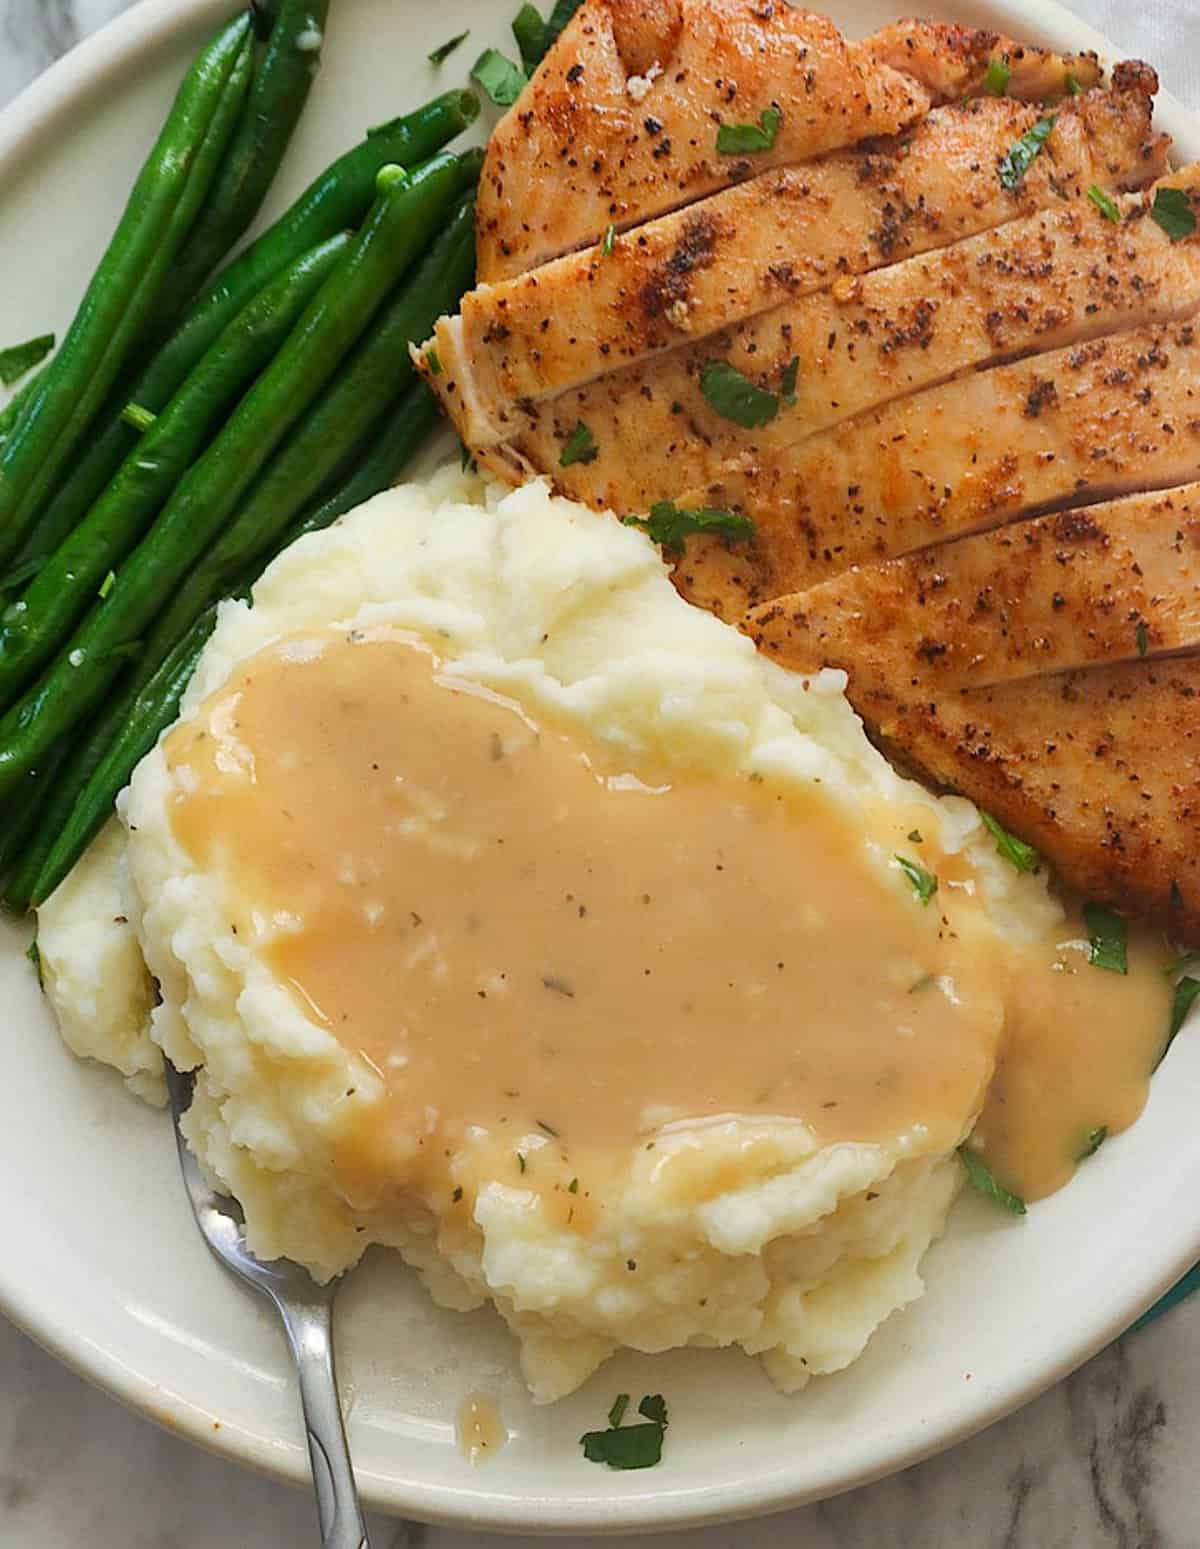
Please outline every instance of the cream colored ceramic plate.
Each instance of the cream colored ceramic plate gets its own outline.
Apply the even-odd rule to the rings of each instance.
[[[790,1402],[775,1394],[753,1362],[728,1352],[617,1359],[568,1402],[538,1411],[524,1399],[509,1339],[494,1316],[438,1313],[394,1259],[381,1255],[360,1269],[340,1302],[340,1356],[356,1461],[371,1503],[426,1519],[546,1532],[666,1527],[762,1512],[841,1490],[912,1462],[979,1429],[1063,1376],[1135,1319],[1200,1253],[1200,1031],[1176,1044],[1137,1128],[1107,1145],[1071,1186],[1012,1225],[973,1200],[959,1204],[949,1238],[928,1258],[928,1299],[887,1326],[855,1369]],[[196,1234],[181,1191],[166,1118],[141,1107],[106,1072],[77,1063],[60,1047],[23,955],[27,934],[0,926],[0,1177],[0,1307],[64,1360],[149,1416],[224,1454],[297,1481],[308,1473],[285,1346],[266,1308],[219,1271]],[[192,49],[228,7],[227,0],[147,0],[54,68],[0,118],[0,342],[65,325]],[[275,210],[365,128],[463,79],[478,47],[504,38],[518,0],[334,0],[324,71],[272,204]],[[664,1392],[673,1417],[666,1460],[653,1471],[619,1475],[584,1462],[575,1438],[601,1420],[617,1390]],[[1068,49],[1105,45],[1055,4],[1012,0],[959,5],[953,15]],[[455,1448],[454,1410],[472,1388],[497,1396],[512,1440],[489,1465],[471,1469]],[[865,32],[896,13],[884,0],[825,0],[849,31]],[[1185,154],[1200,156],[1200,128],[1167,100],[1159,114]],[[427,50],[469,25],[472,38],[439,72],[426,65]]]

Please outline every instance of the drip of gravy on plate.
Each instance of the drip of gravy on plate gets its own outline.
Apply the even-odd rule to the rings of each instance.
[[[477,1157],[476,1172],[541,1191],[563,1224],[586,1232],[607,1174],[664,1125],[729,1116],[806,1124],[819,1146],[851,1141],[893,1145],[908,1135],[930,1154],[957,1146],[982,1108],[977,1139],[1007,1182],[1034,1198],[1065,1182],[1094,1129],[1123,1129],[1140,1111],[1165,1024],[1168,988],[1149,955],[1133,950],[1128,978],[1094,968],[1068,930],[1031,946],[999,941],[969,886],[953,883],[958,860],[908,842],[903,812],[860,822],[818,785],[807,796],[765,779],[647,767],[459,675],[422,643],[401,632],[323,630],[280,642],[245,663],[166,744],[176,784],[171,822],[197,864],[224,870],[242,904],[237,926],[312,1017],[380,1075],[387,1095],[378,1119],[335,1159],[351,1204],[398,1185],[470,1205],[474,1179],[460,1168],[464,1145]],[[904,853],[947,880],[925,905],[890,857]]]

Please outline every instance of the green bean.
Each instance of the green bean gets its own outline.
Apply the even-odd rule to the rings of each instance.
[[[204,606],[223,595],[342,466],[348,453],[365,437],[413,374],[408,345],[427,338],[438,316],[454,308],[474,273],[474,199],[467,195],[418,267],[405,279],[375,321],[369,333],[275,455],[228,528],[179,587],[156,620],[140,665],[148,673]]]
[[[146,681],[126,687],[116,701],[105,707],[55,786],[51,802],[10,885],[7,903],[18,912],[42,902],[60,884],[111,814],[117,795],[128,782],[136,765],[178,715],[180,701],[217,618],[214,604],[202,612]],[[239,589],[243,595],[267,563],[299,537],[328,527],[343,514],[390,485],[439,419],[436,400],[423,383],[414,383],[377,425],[352,470],[343,476],[283,534],[265,561],[257,564]]]
[[[49,792],[53,789],[56,772],[64,761],[70,746],[65,742],[54,749],[38,770],[26,778],[25,783],[5,807],[0,824],[0,875],[4,874],[31,841],[38,830],[38,826]]]
[[[274,450],[336,370],[416,251],[428,240],[465,182],[478,177],[478,157],[442,155],[424,164],[409,177],[398,168],[383,169],[376,206],[342,262],[312,302],[279,353],[242,400],[219,435],[184,477],[151,529],[121,569],[106,600],[91,611],[41,680],[0,719],[0,802],[44,753],[95,707],[117,675],[119,653],[133,651],[143,629],[224,526]]]
[[[44,364],[16,391],[0,413],[0,444],[9,439],[19,417],[25,407],[36,391],[49,366]]]
[[[286,530],[272,552],[271,558],[308,533],[323,530],[344,514],[391,486],[411,457],[426,439],[439,419],[438,401],[422,381],[413,384],[383,419],[354,459],[354,466],[333,481],[324,495]]]
[[[250,81],[253,54],[250,18],[243,14],[202,51],[185,78],[155,146],[138,177],[122,217],[63,342],[0,455],[0,561],[8,560],[19,547],[58,475],[136,345],[163,278],[174,259],[217,168]]]
[[[0,613],[0,707],[8,704],[50,657],[93,601],[107,574],[118,566],[220,425],[232,405],[283,344],[292,326],[348,248],[351,238],[342,233],[290,265],[233,319],[143,435],[83,522],[46,561],[19,600]]]
[[[94,502],[134,442],[136,436],[120,419],[121,408],[131,399],[157,412],[232,317],[282,266],[343,228],[358,226],[373,201],[375,177],[382,166],[393,163],[409,165],[424,160],[471,123],[478,113],[478,102],[472,93],[456,89],[439,96],[413,113],[378,128],[321,174],[279,219],[211,282],[190,307],[178,330],[134,379],[126,381],[106,406],[81,458],[56,492],[13,562],[28,574],[65,538]],[[15,583],[5,577],[0,586],[11,591]]]
[[[149,333],[155,337],[166,333],[211,272],[255,218],[275,175],[319,69],[329,0],[282,0],[235,132],[221,166],[178,257],[160,291]]]

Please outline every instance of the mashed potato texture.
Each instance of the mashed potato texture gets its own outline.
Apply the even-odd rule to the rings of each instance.
[[[381,1103],[382,1078],[314,1021],[231,924],[221,876],[198,868],[171,828],[172,771],[161,743],[141,764],[119,806],[126,833],[111,828],[39,917],[48,989],[72,1047],[115,1064],[150,1093],[157,1045],[198,1077],[188,1136],[210,1174],[243,1202],[251,1247],[262,1257],[291,1256],[325,1278],[350,1267],[372,1241],[398,1248],[440,1304],[463,1310],[493,1302],[519,1339],[524,1373],[535,1399],[548,1402],[576,1388],[614,1349],[736,1345],[763,1358],[773,1380],[787,1392],[853,1361],[883,1319],[921,1294],[920,1258],[943,1227],[962,1172],[953,1152],[914,1130],[885,1145],[820,1145],[802,1122],[729,1117],[661,1130],[654,1147],[635,1150],[588,1233],[569,1230],[512,1177],[484,1179],[470,1213],[443,1211],[396,1190],[351,1203],[336,1183],[329,1156]],[[897,776],[867,741],[834,672],[802,680],[757,657],[748,639],[677,597],[657,551],[641,533],[557,498],[538,482],[508,494],[448,468],[427,484],[396,488],[279,556],[256,586],[252,604],[226,603],[181,711],[186,721],[243,660],[280,638],[322,625],[399,627],[425,638],[461,673],[623,750],[683,769],[756,771],[827,795],[867,819],[878,803],[905,803],[948,854],[958,854],[998,931],[1030,936],[1053,921],[1057,909],[1040,881],[1003,865],[967,802],[936,798]],[[128,928],[90,923],[92,914],[128,917],[162,998],[151,1011],[148,983]],[[118,1011],[95,1016],[84,985]]]

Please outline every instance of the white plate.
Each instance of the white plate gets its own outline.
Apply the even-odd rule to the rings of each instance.
[[[1139,1125],[1106,1146],[1071,1186],[1011,1225],[974,1200],[958,1206],[950,1235],[928,1258],[929,1296],[886,1326],[857,1367],[789,1401],[774,1393],[754,1362],[730,1352],[618,1358],[565,1403],[538,1411],[523,1397],[510,1340],[494,1316],[439,1313],[393,1258],[379,1254],[357,1273],[340,1301],[339,1349],[357,1470],[371,1504],[424,1519],[541,1532],[680,1526],[782,1508],[866,1482],[963,1438],[1062,1378],[1139,1315],[1200,1253],[1200,1031],[1176,1044]],[[0,1111],[0,1308],[65,1361],[144,1413],[214,1450],[296,1481],[308,1476],[295,1389],[273,1316],[211,1261],[185,1208],[165,1116],[139,1106],[107,1072],[75,1062],[60,1045],[23,956],[27,934],[4,925],[0,930],[0,1021],[5,1043]],[[0,117],[0,341],[9,342],[67,322],[189,55],[228,7],[227,0],[147,0],[54,68]],[[395,0],[334,0],[325,67],[272,202],[272,213],[365,128],[462,79],[485,41],[512,48],[504,33],[518,0],[454,0],[441,7]],[[601,1420],[617,1390],[666,1393],[673,1420],[664,1464],[646,1473],[614,1474],[583,1461],[575,1438]],[[1055,4],[1011,0],[958,6],[954,16],[1069,49],[1106,45]],[[472,1388],[497,1396],[512,1440],[490,1464],[472,1469],[455,1448],[454,1411]],[[834,17],[861,33],[897,14],[884,0],[829,0]],[[1200,131],[1175,102],[1161,101],[1158,117],[1185,155],[1200,156]],[[425,64],[426,51],[469,24],[472,38],[437,73]]]

